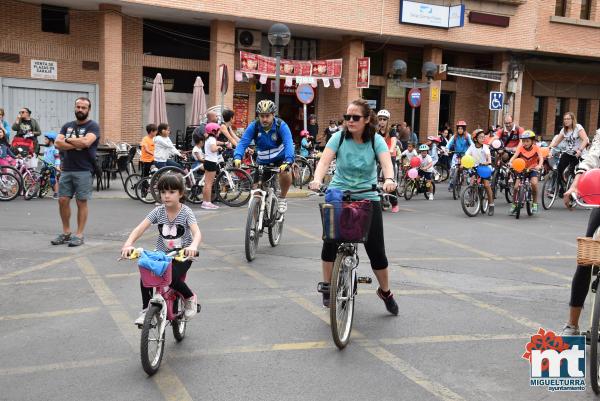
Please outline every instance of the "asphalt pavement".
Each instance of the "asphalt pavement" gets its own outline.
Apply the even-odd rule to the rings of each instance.
[[[400,306],[399,317],[389,315],[375,293],[376,284],[360,286],[351,343],[340,352],[331,339],[328,310],[322,308],[316,286],[320,280],[320,220],[317,204],[323,199],[303,193],[289,202],[281,245],[272,249],[264,235],[254,262],[247,263],[244,256],[244,228],[247,208],[224,208],[209,212],[193,206],[204,238],[201,251],[188,276],[188,284],[196,292],[203,311],[189,323],[185,341],[177,343],[168,329],[165,356],[159,373],[149,379],[141,368],[139,353],[140,332],[132,323],[140,310],[139,277],[134,261],[116,261],[122,244],[131,229],[154,207],[124,198],[119,191],[99,193],[91,203],[85,246],[74,248],[49,245],[60,226],[56,201],[50,199],[18,200],[0,204],[0,400],[484,400],[574,400],[595,399],[589,387],[585,392],[553,393],[544,388],[529,387],[530,364],[522,356],[530,336],[542,328],[558,331],[567,319],[571,277],[575,267],[576,237],[584,234],[589,211],[568,211],[561,205],[532,217],[524,216],[518,221],[507,215],[508,206],[502,199],[497,202],[495,216],[466,217],[442,184],[433,202],[418,196],[409,201],[401,200],[399,214],[384,213],[386,249],[390,263],[392,289]],[[367,256],[361,246],[360,275],[371,275]],[[152,249],[156,233],[152,228],[139,243]],[[584,312],[582,327],[588,327],[589,315]]]

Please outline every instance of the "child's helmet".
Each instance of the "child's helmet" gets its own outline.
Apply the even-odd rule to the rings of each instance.
[[[424,144],[423,144],[419,146],[419,150],[420,152],[423,151],[429,151],[430,149],[428,145]]]

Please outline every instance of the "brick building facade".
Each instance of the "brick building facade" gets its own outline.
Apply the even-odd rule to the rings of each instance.
[[[148,91],[143,89],[143,77],[159,71],[176,76],[174,93],[167,93],[167,101],[188,120],[192,88],[181,90],[182,76],[204,76],[209,105],[219,104],[217,69],[221,63],[230,66],[229,89],[224,101],[227,107],[233,107],[234,95],[247,98],[249,120],[253,119],[255,100],[273,95],[253,79],[247,82],[235,82],[233,71],[239,64],[238,32],[242,28],[262,33],[262,54],[269,51],[265,35],[273,19],[289,25],[293,39],[300,38],[317,59],[343,58],[342,88],[318,86],[314,107],[320,127],[324,129],[329,119],[339,119],[349,101],[360,95],[391,111],[393,121],[411,121],[405,98],[391,97],[390,88],[392,61],[404,59],[409,67],[407,80],[414,76],[421,82],[428,82],[421,72],[422,62],[429,61],[456,69],[497,71],[502,73],[500,82],[455,75],[430,82],[430,88],[422,90],[423,100],[415,125],[421,138],[433,133],[444,123],[465,119],[471,128],[488,126],[501,118],[488,111],[488,92],[494,90],[510,93],[503,112],[511,115],[523,126],[534,129],[544,137],[550,137],[560,129],[560,113],[574,111],[590,134],[598,127],[600,86],[600,0],[586,1],[587,9],[582,10],[582,1],[487,0],[465,1],[465,26],[445,29],[399,22],[401,0],[393,2],[359,0],[355,2],[304,0],[299,2],[228,0],[217,2],[180,0],[124,0],[103,4],[99,1],[49,0],[50,8],[38,1],[4,0],[3,6],[27,17],[5,30],[0,45],[0,107],[4,107],[11,122],[19,107],[31,107],[34,117],[44,122],[42,130],[55,129],[72,116],[71,105],[58,104],[78,94],[90,94],[94,101],[94,117],[100,121],[107,140],[138,143],[146,123]],[[178,41],[182,47],[198,48],[194,57],[168,55],[175,49],[146,50],[149,30]],[[372,57],[371,89],[362,91],[356,88],[356,59],[366,55]],[[31,60],[48,60],[56,63],[57,69],[55,80],[32,80]],[[67,16],[67,33],[56,33],[44,28],[45,10],[57,10]],[[149,21],[203,27],[205,34],[187,34]],[[288,113],[299,119],[300,105],[289,95],[282,95]],[[468,21],[476,14],[486,17],[478,23]],[[422,0],[423,3],[446,4],[440,0]]]

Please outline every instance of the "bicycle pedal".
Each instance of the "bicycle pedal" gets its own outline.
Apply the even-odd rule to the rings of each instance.
[[[199,304],[197,304],[197,313],[200,313],[201,311],[201,305]]]
[[[330,291],[330,284],[328,283],[323,282],[319,282],[317,287],[317,291],[320,293],[329,293]]]
[[[358,283],[365,284],[371,284],[372,282],[372,278],[367,276],[362,276],[364,277],[358,277]]]

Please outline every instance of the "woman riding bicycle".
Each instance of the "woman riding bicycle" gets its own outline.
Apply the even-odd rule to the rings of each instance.
[[[394,171],[393,178],[397,177],[398,162],[397,159],[397,131],[389,129],[391,124],[389,120],[391,116],[388,110],[382,109],[377,114],[378,127],[377,128],[377,133],[383,137],[389,150]],[[394,197],[389,200],[392,206],[391,212],[396,213],[399,211],[398,200]]]
[[[590,270],[591,266],[578,265],[572,280],[571,288],[569,321],[564,327],[561,334],[566,336],[579,334],[579,320],[584,303],[589,290],[591,277]],[[571,208],[571,194],[578,194],[578,184],[582,174],[590,169],[600,168],[600,129],[597,129],[591,148],[576,168],[576,176],[571,186],[564,195],[564,202],[567,207]],[[591,213],[588,222],[586,237],[592,237],[597,229],[600,225],[600,208],[594,208]]]
[[[374,124],[376,117],[366,100],[358,99],[350,103],[344,116],[346,127],[343,131],[336,132],[328,142],[315,171],[314,179],[308,186],[315,191],[320,188],[323,179],[332,161],[336,158],[336,171],[328,188],[340,190],[366,190],[377,184],[377,160],[381,163],[384,179],[383,190],[389,193],[394,191],[397,185],[393,177],[393,168],[389,150],[383,138],[376,134],[376,128]],[[367,199],[373,202],[373,215],[367,242],[365,248],[370,260],[372,269],[379,283],[377,294],[385,303],[387,310],[394,315],[398,315],[398,306],[389,287],[388,262],[385,251],[382,215],[378,192],[373,191],[355,196],[356,200]],[[337,247],[336,243],[324,242],[321,253],[324,287],[328,288],[331,278],[333,266],[336,257]],[[329,307],[329,292],[323,292],[323,305]]]
[[[589,139],[583,127],[577,123],[575,114],[571,112],[566,112],[563,117],[563,127],[559,133],[554,137],[550,145],[551,150],[565,141],[566,143],[566,149],[562,154],[557,169],[558,173],[559,193],[560,197],[564,191],[565,182],[563,179],[564,172],[568,167],[575,168],[583,151],[589,143]]]

